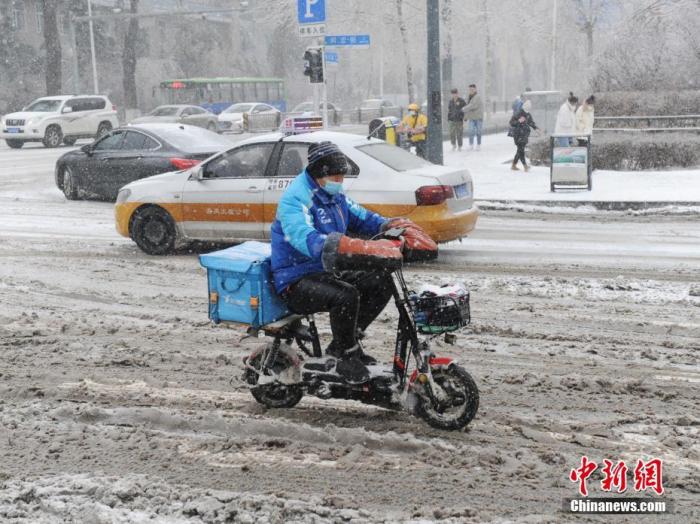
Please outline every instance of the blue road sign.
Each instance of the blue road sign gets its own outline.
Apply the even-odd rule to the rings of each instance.
[[[298,4],[298,24],[317,24],[325,22],[326,18],[325,4],[325,0],[297,0]]]
[[[326,51],[325,54],[325,59],[326,63],[331,64],[338,64],[339,60],[339,58],[338,54],[339,53]]]
[[[369,47],[370,43],[370,35],[329,35],[325,36],[325,46],[330,47]]]

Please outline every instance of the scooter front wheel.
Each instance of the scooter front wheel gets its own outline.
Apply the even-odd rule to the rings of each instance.
[[[432,375],[436,384],[442,388],[448,399],[447,405],[436,407],[430,399],[425,396],[421,396],[416,407],[416,413],[434,428],[445,430],[458,430],[464,428],[476,415],[479,405],[479,394],[477,386],[470,374],[464,369],[455,363],[445,368],[439,368],[432,370]]]

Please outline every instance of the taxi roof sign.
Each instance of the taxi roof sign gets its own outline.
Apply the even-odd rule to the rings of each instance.
[[[319,116],[296,116],[294,117],[289,117],[284,119],[280,127],[280,131],[287,135],[292,135],[306,133],[323,130],[323,118]]]

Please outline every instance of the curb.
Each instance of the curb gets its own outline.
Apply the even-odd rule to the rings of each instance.
[[[669,206],[686,207],[696,207],[700,208],[700,202],[656,201],[582,201],[560,200],[475,200],[476,203],[480,209],[487,210],[501,210],[503,205],[523,205],[545,207],[567,207],[571,208],[586,207],[592,207],[597,210],[606,211],[651,210],[668,208]]]

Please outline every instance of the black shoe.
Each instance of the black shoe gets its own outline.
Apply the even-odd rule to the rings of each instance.
[[[347,382],[351,384],[361,384],[367,382],[370,378],[370,372],[361,360],[357,350],[351,352],[347,352],[343,357],[336,361],[336,372]]]
[[[333,340],[329,345],[326,350],[326,355],[332,356],[337,359],[343,358],[344,352],[337,347]],[[377,365],[377,360],[373,357],[365,353],[360,347],[357,351],[359,354],[359,358],[362,363],[366,366],[371,365]]]

